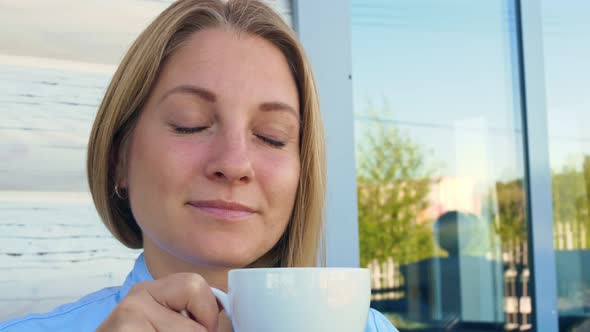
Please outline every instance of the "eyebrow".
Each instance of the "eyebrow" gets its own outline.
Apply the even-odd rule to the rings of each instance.
[[[265,112],[278,111],[285,111],[293,115],[299,121],[300,121],[299,112],[298,112],[291,106],[285,103],[279,102],[264,102],[266,103],[262,103],[259,107],[260,110]]]
[[[204,88],[199,87],[191,85],[180,85],[171,89],[164,94],[160,99],[158,103],[160,103],[170,95],[176,93],[186,93],[195,95],[208,102],[213,103],[217,102],[217,97],[215,93]],[[292,114],[299,122],[300,120],[299,112],[294,108],[286,103],[280,102],[265,102],[260,104],[259,107],[260,110],[265,112],[280,111],[285,111]]]
[[[217,96],[212,92],[206,89],[190,85],[179,85],[166,92],[160,99],[158,103],[160,103],[164,100],[170,95],[176,93],[184,93],[193,94],[203,99],[208,102],[213,103],[217,102]]]

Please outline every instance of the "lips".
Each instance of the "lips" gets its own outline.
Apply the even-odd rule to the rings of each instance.
[[[192,201],[188,203],[188,204],[202,212],[218,219],[224,219],[231,220],[242,219],[250,216],[256,213],[256,210],[248,206],[238,203],[234,202],[230,202],[219,200],[207,200],[205,201]]]

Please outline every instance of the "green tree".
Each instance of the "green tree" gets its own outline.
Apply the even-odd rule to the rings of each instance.
[[[432,182],[426,169],[423,152],[420,147],[398,129],[381,121],[375,121],[370,124],[370,130],[365,130],[357,139],[357,184],[361,265],[365,266],[374,259],[382,262],[391,256],[397,264],[406,264],[433,256],[434,245],[431,224],[417,224],[417,215],[427,207],[427,197]]]
[[[587,249],[590,245],[590,156],[586,156],[581,171],[571,166],[567,166],[558,172],[552,172],[552,181],[554,233],[556,234],[556,248],[558,237],[557,228],[568,229],[572,232],[574,241],[573,245],[575,249]],[[496,183],[496,192],[498,204],[497,216],[494,223],[494,230],[499,236],[505,248],[513,248],[517,245],[522,244],[526,237],[525,195],[522,180],[518,179],[513,181]],[[582,240],[580,236],[582,228],[586,230],[586,238]]]
[[[566,225],[575,236],[573,245],[575,249],[584,249],[588,248],[590,237],[590,225],[589,208],[590,198],[589,194],[590,186],[590,156],[586,156],[581,171],[572,166],[566,166],[559,172],[553,172],[552,177],[553,204],[555,232],[556,234],[556,247],[559,234],[556,233],[558,228],[567,229]],[[586,239],[580,238],[580,230],[586,228]]]
[[[584,161],[583,167],[584,189],[586,195],[580,198],[578,204],[578,212],[577,216],[580,221],[580,223],[584,225],[586,233],[585,243],[586,245],[583,249],[590,249],[590,156],[585,156]]]
[[[497,218],[494,218],[494,230],[499,236],[504,247],[514,248],[517,245],[522,243],[526,238],[525,203],[525,195],[523,186],[523,182],[520,178],[512,181],[496,183],[497,209]]]

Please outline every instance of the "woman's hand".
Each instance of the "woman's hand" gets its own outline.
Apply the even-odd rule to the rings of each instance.
[[[158,280],[140,283],[136,284],[99,327],[96,331],[156,331],[160,332],[173,331],[188,331],[217,332],[218,318],[220,311],[216,299],[207,283],[200,275],[191,273],[177,273]],[[185,310],[188,315],[180,313]]]

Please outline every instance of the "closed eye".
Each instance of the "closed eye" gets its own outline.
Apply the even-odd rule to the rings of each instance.
[[[200,132],[208,128],[206,127],[189,127],[191,128],[183,127],[174,127],[174,131],[178,133],[185,134],[190,134]]]
[[[209,127],[174,127],[174,131],[181,134],[191,134],[200,132],[205,130]],[[273,139],[267,137],[262,135],[254,135],[263,142],[273,147],[278,148],[282,148],[286,146],[286,143]]]
[[[286,146],[286,143],[272,139],[269,138],[265,136],[259,135],[255,135],[256,137],[265,143],[273,147],[278,148],[282,148]]]

